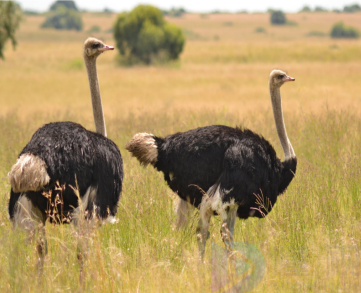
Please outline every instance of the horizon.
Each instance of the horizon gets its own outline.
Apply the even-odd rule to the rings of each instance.
[[[209,13],[215,11],[234,13],[242,11],[246,11],[250,13],[261,12],[265,12],[269,9],[281,10],[287,13],[298,13],[303,7],[308,6],[312,9],[319,7],[329,10],[337,9],[342,10],[344,6],[356,4],[360,5],[360,1],[352,1],[318,0],[317,3],[311,3],[308,1],[299,1],[287,2],[279,0],[275,0],[271,6],[268,1],[261,0],[239,4],[228,0],[222,2],[220,5],[218,1],[209,1],[205,2],[201,1],[196,2],[188,0],[181,1],[177,0],[168,1],[164,0],[151,0],[146,2],[130,0],[126,3],[113,0],[103,0],[100,5],[99,2],[92,2],[84,0],[79,0],[74,2],[80,10],[93,11],[102,11],[105,9],[109,9],[115,12],[129,11],[140,4],[147,4],[155,6],[160,9],[169,10],[173,8],[183,8],[190,13]],[[27,10],[37,12],[43,12],[48,11],[50,5],[54,3],[54,0],[38,0],[34,1],[28,0],[20,0],[16,2],[19,3],[23,10]]]

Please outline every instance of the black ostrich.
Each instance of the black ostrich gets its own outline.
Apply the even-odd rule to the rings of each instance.
[[[87,130],[79,124],[71,122],[58,122],[46,124],[35,132],[30,141],[21,152],[17,161],[13,166],[8,175],[11,185],[11,191],[8,209],[10,217],[15,227],[18,226],[31,231],[38,229],[39,225],[43,227],[47,218],[53,223],[70,223],[74,217],[74,213],[81,208],[85,211],[86,217],[113,220],[116,213],[118,203],[122,189],[123,173],[123,166],[121,154],[115,143],[106,137],[106,132],[96,67],[96,59],[102,53],[113,48],[94,38],[88,38],[84,44],[84,58],[88,75],[92,101],[94,118],[97,133]],[[44,241],[38,245],[41,257],[44,253]],[[75,191],[76,186],[81,199],[81,207],[79,207],[78,198]]]
[[[287,135],[284,123],[281,101],[280,88],[285,82],[295,80],[280,70],[273,70],[270,75],[269,86],[275,122],[278,134],[285,156],[285,160],[281,162],[270,143],[262,137],[247,129],[234,128],[218,125],[203,127],[181,133],[177,133],[162,138],[146,133],[137,133],[126,147],[139,161],[142,165],[152,164],[158,171],[164,172],[164,178],[172,190],[178,194],[181,199],[178,209],[178,226],[182,225],[182,220],[186,219],[187,210],[191,205],[200,209],[200,220],[197,230],[197,234],[201,256],[203,257],[207,238],[210,218],[213,213],[218,214],[223,222],[221,230],[222,239],[226,244],[233,240],[233,235],[236,216],[243,219],[250,217],[263,217],[269,213],[276,202],[277,196],[283,193],[295,175],[297,162],[295,154]]]

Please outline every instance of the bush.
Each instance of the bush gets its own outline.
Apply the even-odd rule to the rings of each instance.
[[[255,30],[256,33],[266,33],[266,30],[262,27],[257,27]]]
[[[80,14],[74,10],[66,8],[63,4],[58,4],[55,11],[51,12],[50,14],[45,21],[41,26],[43,28],[53,28],[61,30],[74,30],[72,29],[79,31],[83,29],[83,23]]]
[[[352,4],[354,5],[346,6],[344,7],[343,11],[347,13],[352,13],[357,12],[361,10],[361,6],[357,4]]]
[[[164,61],[177,59],[182,51],[185,42],[185,38],[182,30],[174,24],[170,24],[165,21],[162,12],[156,7],[149,5],[139,5],[130,12],[126,12],[119,14],[114,25],[114,36],[117,47],[122,55],[132,62],[136,62],[140,61],[149,64],[156,60],[160,59]]]
[[[316,6],[314,10],[316,12],[328,12],[328,10],[322,7],[318,6]]]
[[[282,11],[278,10],[277,11],[273,11],[270,18],[271,24],[276,25],[283,25],[287,22],[285,14]]]
[[[311,8],[309,6],[305,6],[298,12],[312,12]]]
[[[88,33],[97,33],[101,32],[101,28],[97,25],[95,25],[91,27],[87,32]]]
[[[355,28],[349,26],[345,26],[342,21],[334,25],[331,31],[330,36],[333,38],[359,38],[360,34],[360,32]]]
[[[162,13],[167,16],[172,17],[181,17],[185,12],[186,14],[186,10],[183,8],[172,8],[171,10],[167,11],[168,10],[163,10]]]
[[[74,9],[72,10],[78,11],[78,9],[74,1],[65,0],[59,0],[57,1],[51,5],[49,10],[52,11],[56,11],[57,7],[60,5],[62,5],[69,9]]]

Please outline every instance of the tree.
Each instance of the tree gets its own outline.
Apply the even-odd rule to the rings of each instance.
[[[316,12],[328,12],[328,10],[320,6],[316,6],[314,10]]]
[[[21,9],[19,5],[12,1],[0,1],[0,58],[4,60],[4,54],[3,54],[5,43],[10,39],[12,43],[13,49],[15,49],[17,42],[15,37],[15,33],[19,26],[20,22],[22,18],[22,13]]]
[[[344,12],[348,13],[352,13],[357,12],[361,10],[361,6],[357,4],[352,4],[354,5],[345,6],[343,10]]]
[[[276,25],[283,25],[287,22],[285,14],[281,11],[280,10],[276,10],[271,13],[271,17],[270,18],[271,24]]]
[[[52,11],[45,21],[41,26],[43,28],[54,28],[60,30],[71,30],[75,29],[75,30],[79,31],[83,29],[83,23],[81,17],[79,13],[72,9],[68,9],[68,8],[61,4],[58,4],[55,11]]]
[[[312,11],[310,7],[306,5],[307,6],[305,6],[298,12],[312,12]]]
[[[343,22],[338,22],[340,23],[336,23],[332,28],[330,35],[333,38],[358,38],[360,37],[360,33],[357,29],[350,26],[345,26]]]
[[[125,56],[128,60],[139,61],[149,64],[158,57],[162,56],[162,59],[171,60],[177,59],[182,51],[185,42],[185,38],[182,30],[175,25],[167,23],[164,18],[162,11],[155,7],[150,5],[139,5],[128,13],[124,12],[118,15],[117,19],[114,25],[114,36],[116,43],[121,55]]]
[[[167,11],[163,11],[163,14],[171,17],[181,17],[185,12],[186,14],[186,10],[183,8],[172,8],[171,10]]]
[[[64,0],[58,0],[51,5],[49,10],[52,11],[56,11],[58,5],[62,5],[69,9],[74,9],[72,10],[78,11],[78,9],[74,1]]]

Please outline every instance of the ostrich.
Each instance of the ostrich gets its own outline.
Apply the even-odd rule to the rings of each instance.
[[[85,211],[86,219],[94,218],[113,221],[122,189],[123,173],[123,164],[121,154],[116,144],[107,137],[96,67],[96,59],[102,52],[115,49],[94,38],[89,38],[85,41],[83,54],[88,76],[92,102],[96,133],[87,130],[79,124],[71,122],[58,122],[46,124],[37,130],[20,154],[8,175],[11,186],[11,191],[8,211],[14,227],[20,227],[33,233],[38,228],[45,237],[44,226],[47,218],[54,223],[68,223],[77,218],[73,215],[81,209]],[[46,240],[42,239],[37,244],[38,253],[41,258],[46,254]],[[81,207],[78,202],[78,195],[81,199]],[[77,187],[77,192],[73,189]]]
[[[295,175],[297,162],[295,154],[286,132],[281,102],[280,87],[286,82],[296,80],[280,70],[273,70],[270,75],[269,82],[269,87],[275,122],[280,142],[284,152],[285,160],[281,162],[271,144],[261,136],[247,129],[233,128],[221,125],[214,125],[177,133],[161,138],[149,133],[137,133],[125,147],[144,166],[151,164],[159,171],[164,172],[164,178],[169,186],[181,199],[177,209],[178,219],[178,228],[182,225],[190,206],[200,209],[200,218],[197,229],[197,236],[201,258],[204,258],[205,246],[208,235],[209,222],[212,214],[218,214],[223,222],[221,230],[222,239],[228,249],[233,239],[235,220],[237,216],[242,219],[250,217],[264,217],[269,213],[276,202],[277,196],[283,193]]]

